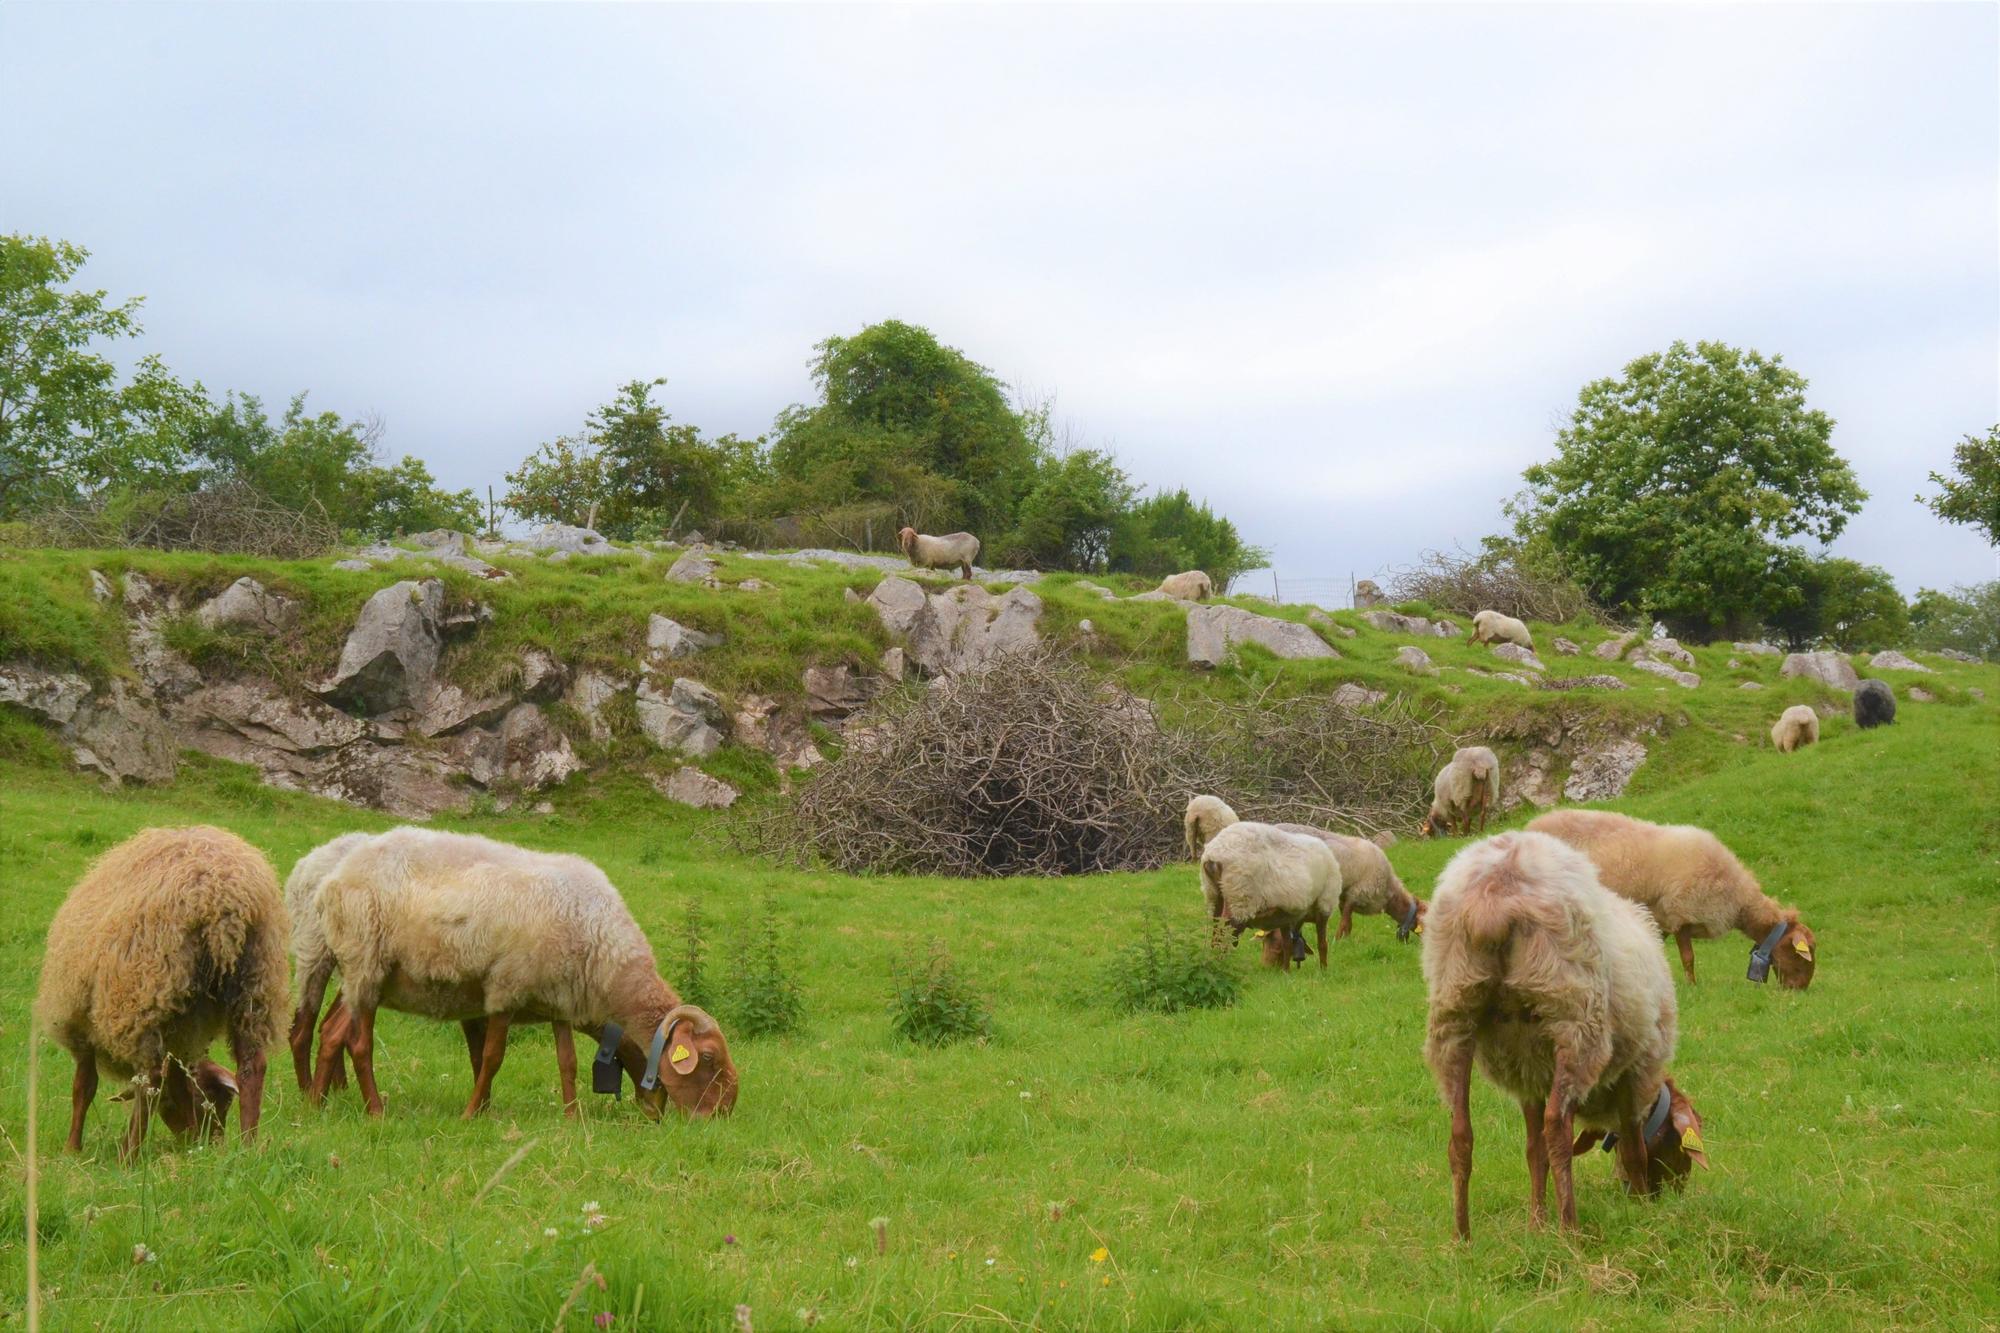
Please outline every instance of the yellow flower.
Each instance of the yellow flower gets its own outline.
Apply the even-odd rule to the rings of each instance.
[[[1090,1254],[1090,1260],[1095,1263],[1103,1263],[1110,1257],[1108,1248],[1100,1246]]]

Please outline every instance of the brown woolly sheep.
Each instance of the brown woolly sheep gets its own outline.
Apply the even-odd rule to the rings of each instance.
[[[233,1096],[239,1095],[240,1133],[253,1138],[260,1118],[267,1049],[281,1031],[288,989],[285,948],[288,924],[275,875],[261,852],[219,827],[145,830],[103,854],[71,891],[50,924],[35,1014],[40,1026],[76,1060],[68,1149],[80,1152],[85,1115],[96,1091],[100,1069],[136,1085],[120,1158],[129,1161],[142,1145],[156,1101],[169,1128],[181,1135],[216,1132]],[[238,1068],[235,1074],[205,1058],[210,1044],[226,1034]]]
[[[1695,826],[1654,824],[1617,813],[1574,809],[1551,812],[1532,821],[1527,828],[1556,837],[1590,857],[1605,888],[1649,908],[1661,933],[1675,938],[1688,981],[1695,981],[1693,939],[1714,939],[1736,929],[1758,943],[1751,954],[1750,979],[1761,982],[1774,969],[1783,987],[1804,990],[1812,981],[1816,967],[1816,939],[1796,909],[1786,908],[1765,894],[1752,874],[1714,835]]]
[[[1469,1098],[1472,1065],[1519,1102],[1526,1130],[1532,1219],[1544,1221],[1546,1179],[1553,1167],[1561,1226],[1576,1226],[1571,1157],[1597,1140],[1593,1132],[1571,1140],[1576,1122],[1616,1133],[1619,1172],[1633,1192],[1652,1195],[1665,1183],[1681,1183],[1693,1163],[1706,1164],[1696,1111],[1667,1075],[1677,1036],[1677,1002],[1670,974],[1647,911],[1600,886],[1589,859],[1554,838],[1532,832],[1503,834],[1460,850],[1439,877],[1421,956],[1428,993],[1426,1056],[1451,1117],[1450,1159],[1457,1236],[1469,1239],[1469,1188],[1473,1142]]]
[[[906,526],[899,530],[898,541],[907,559],[915,567],[933,569],[958,567],[967,582],[973,578],[973,564],[980,550],[980,540],[970,533],[962,532],[941,536],[918,534],[914,528]]]

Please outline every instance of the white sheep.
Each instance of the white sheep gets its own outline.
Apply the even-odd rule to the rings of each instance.
[[[1214,581],[1202,570],[1192,570],[1166,576],[1159,585],[1157,591],[1172,599],[1190,601],[1199,601],[1215,596]]]
[[[1457,1235],[1468,1239],[1472,1134],[1469,1097],[1472,1065],[1519,1102],[1526,1126],[1532,1217],[1542,1222],[1547,1174],[1553,1166],[1562,1226],[1577,1225],[1570,1159],[1597,1137],[1571,1138],[1575,1122],[1615,1132],[1619,1169],[1630,1189],[1647,1194],[1684,1179],[1693,1162],[1705,1163],[1695,1110],[1667,1076],[1676,1041],[1678,1002],[1647,911],[1600,886],[1589,859],[1553,838],[1531,832],[1502,834],[1463,849],[1448,863],[1437,884],[1421,956],[1429,1000],[1425,1054],[1451,1116],[1450,1151]]]
[[[343,857],[319,890],[324,935],[341,974],[350,1022],[325,1030],[312,1093],[322,1098],[330,1080],[331,1044],[345,1046],[370,1115],[384,1109],[372,1067],[374,1015],[380,1005],[441,1020],[484,1022],[481,1058],[467,1117],[487,1104],[512,1019],[559,1021],[608,1038],[640,1089],[636,1100],[655,1119],[669,1100],[693,1116],[726,1113],[737,1099],[737,1076],[720,1028],[704,1010],[684,1003],[658,972],[647,940],[602,870],[580,857],[535,852],[472,836],[405,827],[376,837]]]
[[[1382,847],[1370,840],[1336,833],[1307,824],[1281,823],[1273,826],[1287,832],[1317,837],[1333,851],[1341,869],[1340,922],[1335,939],[1349,937],[1353,914],[1385,914],[1397,925],[1398,939],[1407,939],[1413,932],[1421,934],[1425,905],[1406,890]],[[1241,822],[1233,809],[1217,797],[1200,794],[1189,801],[1185,818],[1185,834],[1191,856],[1199,861],[1204,845],[1222,829]]]
[[[920,535],[913,527],[904,526],[898,533],[899,544],[909,562],[917,568],[935,569],[959,567],[965,580],[972,580],[973,566],[979,553],[981,544],[978,538],[969,533],[959,532],[944,536]]]
[[[285,902],[291,925],[291,947],[299,994],[288,1039],[294,1062],[296,1080],[301,1091],[310,1090],[312,1045],[326,988],[336,965],[326,942],[317,902],[318,893],[326,878],[346,855],[369,841],[372,834],[354,832],[341,835],[309,852],[295,864],[284,885]],[[330,1086],[345,1086],[345,1068],[336,1066]]]
[[[1223,828],[1238,822],[1238,817],[1232,808],[1219,798],[1212,795],[1198,794],[1188,801],[1184,817],[1184,830],[1185,844],[1190,858],[1198,861],[1207,842]]]
[[[1776,749],[1782,753],[1790,753],[1801,747],[1818,743],[1820,728],[1818,714],[1809,706],[1801,704],[1788,707],[1771,729],[1771,738]]]
[[[1474,746],[1457,749],[1452,759],[1434,778],[1434,798],[1429,812],[1419,830],[1424,837],[1456,831],[1466,834],[1472,833],[1476,816],[1479,831],[1483,834],[1489,810],[1499,801],[1500,768],[1497,756],[1488,746]]]
[[[1342,871],[1332,849],[1318,837],[1284,831],[1268,824],[1240,821],[1221,830],[1205,845],[1200,859],[1203,890],[1212,918],[1228,923],[1238,938],[1244,929],[1295,930],[1312,921],[1316,929],[1320,967],[1327,966],[1327,923],[1339,909]]]
[[[1532,652],[1534,647],[1530,632],[1523,621],[1492,610],[1481,610],[1473,616],[1473,631],[1468,643],[1510,642]]]
[[[1694,826],[1654,824],[1617,813],[1572,809],[1539,816],[1526,827],[1555,837],[1588,855],[1605,887],[1650,909],[1660,931],[1675,938],[1688,980],[1696,979],[1692,940],[1717,938],[1735,929],[1759,942],[1752,952],[1750,979],[1760,981],[1774,968],[1786,989],[1806,989],[1814,976],[1816,940],[1796,909],[1786,908],[1766,895],[1743,863],[1709,831]]]
[[[217,1132],[233,1097],[240,1093],[240,1132],[254,1138],[260,1117],[267,1048],[279,1032],[287,997],[285,912],[275,875],[262,853],[224,829],[197,827],[145,830],[104,853],[71,891],[48,926],[44,962],[34,1011],[38,1023],[75,1061],[68,1149],[80,1152],[84,1119],[96,1091],[100,1069],[135,1084],[128,1128],[120,1147],[121,1160],[131,1160],[142,1143],[156,1101],[169,1128],[181,1135]],[[235,1073],[205,1058],[210,1044],[226,1034],[237,1066]]]

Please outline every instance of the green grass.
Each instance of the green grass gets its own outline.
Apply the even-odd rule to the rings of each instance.
[[[1199,912],[1192,868],[1062,881],[869,880],[776,870],[720,852],[698,816],[672,814],[629,777],[563,789],[554,818],[463,818],[448,825],[589,855],[607,868],[671,969],[689,896],[705,904],[711,976],[726,979],[766,891],[776,897],[787,966],[804,991],[803,1033],[736,1044],[742,1099],[727,1123],[648,1125],[630,1104],[592,1098],[581,1124],[560,1118],[547,1033],[521,1035],[482,1120],[457,1119],[470,1082],[457,1032],[392,1014],[378,1030],[387,1118],[368,1122],[351,1093],[319,1113],[306,1109],[278,1064],[261,1143],[182,1150],[157,1133],[140,1165],[116,1164],[117,1112],[100,1100],[81,1159],[60,1155],[70,1063],[26,1026],[46,920],[92,856],[143,826],[209,820],[236,828],[285,868],[312,844],[382,818],[260,787],[240,770],[197,760],[173,789],[109,794],[58,768],[16,722],[0,728],[0,1105],[7,1150],[0,1204],[0,1325],[21,1321],[27,1054],[38,1052],[41,1268],[49,1328],[548,1328],[588,1264],[608,1281],[577,1298],[567,1328],[614,1311],[617,1329],[729,1329],[741,1301],[762,1333],[800,1327],[808,1310],[830,1328],[1438,1328],[1442,1329],[1975,1328],[2000,1324],[1995,1189],[2000,1179],[2000,709],[1962,694],[1994,673],[1969,667],[1937,705],[1903,705],[1898,725],[1864,734],[1835,721],[1819,747],[1778,757],[1761,737],[1786,692],[1630,692],[1669,719],[1661,766],[1620,809],[1711,826],[1817,929],[1819,978],[1805,995],[1743,982],[1748,940],[1700,945],[1701,986],[1683,988],[1678,1079],[1702,1110],[1713,1169],[1656,1204],[1625,1200],[1602,1154],[1578,1163],[1580,1231],[1574,1238],[1529,1228],[1519,1112],[1487,1085],[1475,1091],[1474,1241],[1451,1241],[1445,1119],[1420,1056],[1424,998],[1416,950],[1367,917],[1324,975],[1253,973],[1236,1007],[1165,1015],[1119,1014],[1102,995],[1105,970],[1140,931]],[[993,1012],[993,1038],[931,1051],[895,1038],[887,1009],[894,966],[937,936]],[[1425,892],[1456,843],[1401,843],[1390,854],[1411,887]],[[1365,637],[1340,643],[1347,671],[1371,680],[1387,650]],[[1140,655],[1154,608],[1083,612],[1128,628]],[[1519,689],[1466,678],[1465,695],[1515,700]],[[1726,651],[1702,650],[1704,673],[1727,677]],[[1483,651],[1442,643],[1433,656],[1471,662]],[[589,1201],[609,1222],[585,1229]]]

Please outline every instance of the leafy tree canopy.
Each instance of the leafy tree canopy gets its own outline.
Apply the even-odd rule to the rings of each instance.
[[[1990,545],[2000,545],[2000,425],[1994,425],[1983,437],[1967,434],[1954,449],[1954,477],[1932,472],[1929,480],[1940,487],[1940,494],[1929,498],[1916,497],[1945,522],[1971,526],[1983,533]]]
[[[1556,437],[1556,458],[1525,470],[1528,490],[1508,507],[1522,539],[1544,541],[1600,605],[1630,614],[1651,613],[1681,633],[1699,637],[1745,631],[1790,599],[1795,566],[1783,542],[1799,537],[1830,541],[1867,496],[1830,442],[1833,420],[1805,404],[1806,380],[1775,358],[1713,342],[1675,343],[1667,351],[1634,359],[1620,376],[1586,384],[1569,422]]]
[[[1922,588],[1910,604],[1911,642],[1918,647],[1932,649],[1952,649],[1991,661],[2000,661],[2000,579],[1976,585],[1957,587],[1948,592]]]

